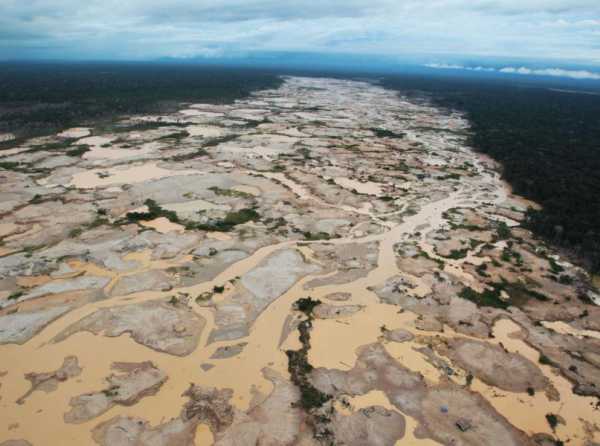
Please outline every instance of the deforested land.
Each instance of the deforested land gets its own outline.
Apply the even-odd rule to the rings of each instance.
[[[441,96],[380,81],[257,73],[247,79],[226,71],[214,84],[237,76],[235,92],[207,97],[174,95],[167,110],[149,101],[146,109],[107,113],[53,124],[35,135],[7,128],[0,159],[0,446],[77,445],[129,446],[218,445],[581,445],[592,446],[600,442],[600,299],[591,271],[557,241],[535,226],[535,215],[551,219],[554,211],[509,175],[512,160],[486,150],[487,115],[441,102]],[[506,121],[498,131],[511,133]]]

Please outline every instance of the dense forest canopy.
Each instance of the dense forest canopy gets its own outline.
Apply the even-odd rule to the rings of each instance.
[[[541,211],[528,211],[527,226],[537,234],[577,255],[587,267],[596,272],[600,271],[600,94],[593,92],[580,92],[539,85],[510,83],[497,80],[428,78],[395,76],[386,78],[383,83],[388,87],[420,94],[427,93],[439,104],[465,112],[471,122],[472,130],[469,143],[478,150],[491,156],[503,164],[503,176],[512,186],[516,193],[536,201],[544,207]]]
[[[244,97],[255,90],[277,86],[281,81],[276,74],[264,70],[205,67],[196,65],[145,63],[0,63],[0,132],[13,132],[20,136],[28,136],[48,133],[58,129],[81,124],[87,121],[123,114],[142,113],[168,109],[182,102],[207,102],[214,103],[227,102]]]

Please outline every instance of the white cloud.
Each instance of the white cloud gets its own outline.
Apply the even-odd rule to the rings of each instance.
[[[499,70],[500,72],[505,73],[528,75],[562,77],[576,79],[585,79],[600,80],[600,73],[597,73],[585,70],[570,70],[555,68],[532,69],[524,67],[504,67]]]
[[[492,72],[497,70],[491,67],[478,66],[474,66],[474,67],[455,64],[445,64],[432,63],[424,65],[429,68],[440,69],[445,69],[464,70],[471,71],[488,72]]]
[[[492,67],[474,66],[467,66],[455,64],[435,63],[425,64],[426,67],[436,69],[464,70],[469,71],[498,72],[508,74],[530,75],[558,77],[577,79],[600,80],[600,73],[593,72],[586,70],[572,70],[557,68],[540,68],[535,69],[524,67],[505,67],[497,69]]]
[[[280,50],[377,54],[396,56],[426,54],[569,59],[590,62],[600,60],[600,47],[594,34],[599,28],[600,0],[458,0],[290,0],[107,0],[0,0],[0,59],[13,55],[26,56],[29,47],[45,47],[50,57],[152,58],[173,54],[189,54],[226,55],[232,51],[267,51]]]

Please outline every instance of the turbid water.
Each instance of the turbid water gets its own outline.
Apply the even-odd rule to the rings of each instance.
[[[437,444],[494,444],[501,434],[521,445],[543,440],[588,445],[600,440],[594,385],[576,395],[572,385],[593,383],[599,376],[594,360],[600,353],[599,336],[589,319],[598,314],[594,306],[564,298],[575,290],[547,279],[546,258],[536,257],[530,272],[505,259],[508,241],[496,239],[498,213],[520,202],[502,182],[490,161],[477,155],[455,136],[400,127],[424,121],[433,126],[467,127],[462,117],[405,99],[370,83],[320,79],[288,78],[280,90],[266,91],[229,106],[195,106],[167,119],[194,119],[198,128],[180,142],[182,154],[225,132],[242,139],[206,146],[209,156],[184,162],[143,160],[144,151],[160,134],[131,133],[132,149],[109,148],[111,136],[86,137],[93,150],[77,167],[60,167],[47,178],[36,177],[38,192],[64,195],[64,207],[54,208],[54,198],[33,200],[17,176],[7,178],[22,189],[22,200],[0,224],[0,234],[7,250],[0,259],[5,307],[0,316],[0,340],[13,339],[24,331],[15,315],[32,319],[68,305],[65,311],[43,323],[23,342],[3,341],[0,347],[0,440],[23,439],[34,445],[83,445],[113,441],[91,436],[96,427],[118,416],[140,417],[149,423],[145,436],[119,440],[112,445],[325,444],[315,436],[322,423],[333,431],[343,417],[356,417],[356,444],[431,446]],[[311,367],[329,373],[354,373],[363,346],[380,345],[407,377],[418,376],[420,384],[409,391],[436,392],[450,386],[453,398],[432,408],[418,399],[407,404],[390,397],[395,391],[390,383],[366,390],[342,390],[320,408],[301,408],[297,386],[291,385],[287,350],[301,350],[297,322],[304,317],[293,304],[307,295],[332,309],[312,321],[311,339],[306,358]],[[73,397],[106,389],[113,363],[149,361],[169,377],[155,392],[142,392],[133,405],[117,404],[96,417],[78,424],[64,422]],[[520,372],[521,360],[537,371],[548,387],[533,394],[503,390],[476,367],[477,356],[452,363],[452,340],[476,341],[493,348],[500,346],[515,360],[502,373]],[[533,299],[523,303],[505,292],[508,304],[478,305],[462,297],[466,288],[479,293],[494,286],[494,277],[515,277],[523,283],[538,283],[537,292],[550,296],[551,302]],[[205,411],[190,420],[181,414],[190,397],[182,395],[191,384],[232,392],[223,417],[221,403],[208,399]],[[22,405],[15,403],[31,388],[26,374],[57,371],[67,356],[76,357],[82,373],[31,393]],[[179,216],[175,222],[163,216],[135,225],[120,221],[131,209],[139,209],[146,197]],[[405,435],[387,440],[391,427],[368,416],[373,406],[405,418]],[[536,256],[535,241],[514,222],[509,246],[527,256]],[[173,440],[164,425],[173,418],[191,428],[194,435]],[[269,116],[268,128],[227,126],[225,121],[256,117]],[[218,224],[250,209],[259,217],[222,229]],[[441,423],[432,430],[426,420],[440,416],[440,407],[463,424]],[[569,350],[580,349],[578,375],[569,375]],[[375,136],[375,126],[408,135],[401,139]],[[143,155],[133,163],[109,150],[127,150]],[[163,349],[161,341],[190,345],[187,351]],[[461,248],[447,257],[440,254],[448,239]],[[569,316],[584,311],[580,319],[585,329],[566,324]],[[188,230],[181,221],[192,217],[206,226]],[[342,417],[324,422],[317,410],[330,410]],[[385,333],[401,329],[408,338],[392,341]],[[477,415],[462,409],[476,395]],[[446,180],[448,168],[462,173],[458,181]],[[541,352],[552,356],[552,365],[538,363]],[[90,132],[73,128],[68,137],[85,137]],[[283,377],[287,387],[274,383],[269,371]],[[279,425],[272,433],[259,431],[273,421]],[[550,426],[546,415],[560,416],[559,425]],[[102,169],[85,163],[99,160],[106,153]],[[22,243],[36,235],[36,249]],[[176,154],[178,147],[152,148]],[[134,313],[130,308],[150,308],[150,313]],[[582,273],[569,264],[565,274]],[[369,181],[360,181],[366,169],[371,173]],[[202,328],[194,341],[192,326]],[[554,323],[542,319],[552,311]],[[118,327],[122,335],[108,335]],[[409,117],[398,123],[398,113]],[[15,233],[32,235],[13,239]],[[469,222],[477,216],[478,228]]]

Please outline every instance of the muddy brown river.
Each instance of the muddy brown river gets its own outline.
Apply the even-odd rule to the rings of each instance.
[[[197,129],[178,141],[150,144],[173,129],[131,132],[126,150],[110,146],[114,135],[99,135],[87,129],[72,129],[59,137],[84,138],[94,145],[92,155],[56,168],[42,179],[34,171],[8,174],[18,202],[0,223],[1,310],[0,317],[0,442],[21,439],[31,445],[241,445],[252,444],[497,445],[497,438],[508,438],[512,444],[551,444],[590,445],[600,442],[600,415],[594,383],[600,384],[600,332],[592,319],[599,316],[595,306],[569,298],[576,291],[547,278],[550,269],[531,235],[518,226],[526,203],[510,193],[493,162],[474,153],[460,136],[443,129],[469,128],[462,116],[404,98],[367,82],[288,77],[282,87],[223,107],[197,104],[175,115]],[[65,419],[77,396],[101,393],[112,399],[127,386],[106,389],[116,363],[150,363],[168,377],[159,387],[145,388],[141,378],[131,385],[134,396],[76,424]],[[322,302],[311,316],[310,347],[305,354],[310,369],[328,377],[327,385],[308,375],[320,393],[331,392],[323,408],[305,407],[299,402],[303,391],[291,377],[287,350],[302,350],[297,324],[306,317],[293,304],[307,295]],[[205,398],[201,411],[186,419],[189,385],[232,392],[226,405]],[[139,209],[147,197],[180,216],[177,222],[165,216],[142,222],[125,221],[128,213]],[[66,357],[75,357],[81,370],[75,377],[56,372],[18,404],[31,387],[31,373],[59,371]],[[118,417],[138,417],[147,422],[142,431],[101,431]],[[206,144],[207,156],[199,161],[188,156],[191,149],[225,133],[233,135],[227,142]],[[507,356],[496,377],[478,362],[495,354]],[[365,372],[358,357],[367,345],[383,349],[374,360]],[[500,282],[511,284],[491,302],[477,299]],[[498,220],[512,222],[509,242],[497,240]],[[356,431],[350,443],[336,442],[347,419]],[[547,298],[524,301],[522,287],[532,285]],[[374,136],[378,127],[406,133],[404,139]],[[401,435],[385,422],[392,416],[402,417],[404,425]],[[226,121],[253,120],[254,115],[270,119],[243,127]],[[443,254],[447,240],[459,241],[459,249]],[[564,274],[586,274],[567,262]],[[321,422],[334,437],[318,437]],[[434,130],[421,130],[410,123],[424,121]],[[458,351],[459,341],[482,347]],[[29,185],[44,198],[32,201]],[[64,207],[53,207],[56,197],[63,197]],[[259,217],[241,219],[251,208]],[[555,426],[548,422],[549,413],[559,418]],[[174,434],[182,426],[193,434]],[[328,409],[328,421],[316,416]],[[369,151],[374,138],[380,149]],[[285,386],[270,376],[282,376]],[[375,407],[385,415],[372,416]],[[517,259],[527,259],[529,270]]]

